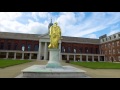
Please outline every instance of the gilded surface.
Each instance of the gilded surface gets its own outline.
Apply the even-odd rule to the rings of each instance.
[[[51,49],[56,48],[57,50],[59,41],[61,38],[61,30],[59,26],[58,27],[57,22],[53,24],[50,28],[49,34],[50,38],[50,43],[48,47],[49,48]]]

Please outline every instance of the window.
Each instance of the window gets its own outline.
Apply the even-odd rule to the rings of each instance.
[[[118,56],[118,60],[120,61],[120,56]]]
[[[8,50],[12,49],[11,48],[11,43],[8,43]]]
[[[91,53],[93,53],[93,48],[90,48]]]
[[[117,49],[118,53],[120,53],[120,49]]]
[[[38,51],[39,46],[37,45],[35,45],[34,50],[34,51]]]
[[[96,54],[100,53],[99,52],[98,48],[96,48]]]
[[[102,48],[104,48],[104,45],[102,45]]]
[[[85,53],[88,53],[88,48],[86,46],[85,51]]]
[[[108,48],[110,48],[110,42],[108,45]]]
[[[112,44],[113,48],[114,46],[114,41]]]
[[[107,37],[106,40],[107,42]]]
[[[111,37],[108,38],[111,40]]]
[[[0,49],[3,50],[4,48],[4,43],[0,43]]]
[[[111,54],[111,50],[109,50],[109,54]]]
[[[105,51],[105,54],[107,54],[107,51]]]
[[[69,46],[68,48],[68,52],[70,53],[71,52],[71,48]]]
[[[65,53],[65,48],[64,51]]]
[[[114,38],[116,38],[116,35],[114,35]]]
[[[80,48],[80,53],[82,53],[82,48]]]
[[[63,45],[62,48],[62,52],[66,51],[63,49],[65,49]]]
[[[29,43],[28,47],[28,51],[31,51],[31,45]]]
[[[76,49],[74,49],[74,53],[76,53]]]
[[[115,49],[113,49],[113,54],[115,54]]]
[[[119,46],[119,41],[117,41],[117,46]]]
[[[120,34],[117,35],[120,37]]]
[[[106,49],[106,45],[105,43],[105,47]]]
[[[104,38],[102,39],[103,41],[104,43]]]
[[[25,45],[23,43],[22,45],[22,51],[26,50],[25,49]]]
[[[18,44],[15,44],[14,46],[14,50],[17,50],[18,48]]]

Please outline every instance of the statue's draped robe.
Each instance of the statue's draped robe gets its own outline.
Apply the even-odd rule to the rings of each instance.
[[[52,48],[58,48],[58,44],[61,37],[61,30],[59,26],[53,27],[55,26],[51,26],[50,29],[50,34],[49,32],[50,38],[50,45],[47,47]]]

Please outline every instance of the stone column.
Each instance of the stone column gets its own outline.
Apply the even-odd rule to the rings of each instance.
[[[47,60],[47,42],[45,42],[44,53],[44,60]]]
[[[69,55],[67,55],[67,60],[69,60]]]
[[[40,56],[41,58],[41,42],[39,40],[39,48],[37,58],[37,60],[41,60]]]
[[[14,59],[16,59],[16,51],[14,54]]]
[[[6,59],[8,59],[8,57],[9,53],[7,51],[6,55]]]
[[[80,55],[80,60],[82,63],[82,55]]]
[[[86,60],[88,63],[88,55],[86,55]]]
[[[61,43],[59,43],[59,50],[60,48],[59,55],[59,60],[61,61],[62,60],[61,55]]]
[[[94,56],[92,54],[92,62],[94,62]]]
[[[32,53],[30,53],[29,58],[30,61],[31,59]]]
[[[100,62],[100,56],[98,56],[98,62]]]
[[[22,61],[24,58],[24,52],[22,52]]]
[[[74,55],[74,63],[75,61],[76,55]]]

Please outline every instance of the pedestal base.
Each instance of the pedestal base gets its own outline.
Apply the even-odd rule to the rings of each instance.
[[[59,61],[59,51],[61,50],[57,49],[49,49],[50,54],[50,58],[46,66],[46,68],[62,68],[62,66]]]
[[[44,65],[34,65],[32,66],[27,68],[21,71],[23,72],[23,76],[21,77],[26,78],[83,78],[88,77],[85,75],[85,71],[80,69],[74,68],[76,67],[68,66],[64,66],[61,68],[46,68],[46,66]]]

